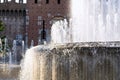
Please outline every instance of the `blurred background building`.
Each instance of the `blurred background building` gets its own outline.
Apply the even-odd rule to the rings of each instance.
[[[70,14],[69,13],[69,6],[70,0],[27,0],[29,1],[23,0],[0,0],[0,20],[2,20],[6,28],[4,32],[0,33],[0,35],[5,34],[7,38],[9,43],[12,45],[13,40],[17,40],[17,44],[18,46],[21,45],[21,41],[24,40],[26,45],[29,47],[31,44],[32,39],[34,41],[34,45],[42,44],[44,40],[45,41],[48,43],[50,42],[51,37],[50,32],[52,24],[54,20],[62,19],[67,18],[65,19],[69,19]]]

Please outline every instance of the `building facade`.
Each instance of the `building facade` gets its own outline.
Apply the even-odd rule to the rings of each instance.
[[[0,19],[3,23],[5,27],[5,30],[1,33],[0,34],[1,37],[2,35],[6,36],[7,40],[7,45],[5,46],[9,46],[9,47],[12,52],[13,59],[18,60],[16,61],[20,61],[20,60],[22,57],[22,41],[25,40],[25,33],[26,29],[25,31],[26,27],[25,29],[26,25],[25,23],[26,19],[25,20],[26,16],[26,4],[22,1],[24,0],[19,0],[17,3],[16,0],[0,0]]]
[[[5,27],[5,31],[2,33],[1,34],[1,35],[5,35],[7,38],[9,42],[9,44],[13,45],[12,44],[13,40],[22,40],[24,39],[25,27],[26,27],[25,24],[26,8],[26,4],[23,3],[23,0],[19,0],[21,1],[19,3],[15,2],[15,0],[10,1],[6,0],[2,0],[4,1],[0,0],[2,1],[0,4],[0,19],[3,23]]]
[[[26,31],[27,29],[26,33],[27,39],[26,39],[30,47],[30,45],[32,40],[34,41],[34,45],[40,44],[44,42],[42,41],[47,41],[45,42],[50,43],[51,39],[51,29],[53,20],[58,19],[62,19],[66,18],[68,19],[70,15],[69,14],[69,6],[70,0],[29,0],[27,1],[26,10],[26,24],[27,28]]]
[[[43,43],[43,41],[47,41],[45,42],[50,43],[51,39],[51,29],[53,21],[53,20],[58,19],[62,19],[67,18],[68,20],[69,16],[69,6],[70,0],[26,0],[28,1],[20,0],[0,0],[0,20],[2,20],[5,25],[6,28],[4,32],[0,34],[5,34],[9,41],[10,42],[11,42],[16,39],[21,40],[25,40],[25,45],[29,45],[27,46],[30,47],[32,41],[34,41],[34,45],[37,45]]]

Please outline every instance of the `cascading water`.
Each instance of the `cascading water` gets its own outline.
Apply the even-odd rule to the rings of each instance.
[[[11,65],[13,60],[12,59],[12,54],[13,53],[9,52],[9,65]]]
[[[119,62],[120,64],[120,47],[110,47],[105,45],[101,43],[71,43],[73,44],[59,45],[54,46],[48,45],[40,45],[36,47],[32,47],[31,49],[28,49],[25,55],[25,57],[21,65],[21,67],[20,80],[89,80],[87,79],[94,80],[119,80],[120,78],[116,75],[119,75],[120,76],[119,66],[120,67]],[[86,46],[87,45],[89,46]]]
[[[13,47],[12,47],[14,59],[14,62],[16,65],[17,61],[17,54],[16,47],[17,49],[16,45],[17,46],[16,44],[16,40],[13,40]]]
[[[120,29],[119,24],[119,17],[120,12],[119,5],[120,0],[71,0],[71,18],[68,22],[66,19],[57,21],[52,25],[51,31],[52,43],[60,43],[60,45],[51,44],[49,45],[40,45],[36,47],[32,47],[32,48],[27,50],[23,63],[21,64],[22,66],[20,76],[20,80],[120,80],[120,69],[119,71],[120,64],[119,66],[120,60],[120,42],[116,42],[116,41],[120,41],[119,34]],[[77,42],[82,42],[80,43],[75,43]],[[114,42],[109,42],[109,41],[113,41]],[[30,43],[33,45],[33,42]]]
[[[51,30],[51,34],[52,40],[51,39],[52,43],[70,43],[72,39],[71,38],[71,30],[69,26],[68,27],[68,23],[66,19],[58,21],[56,21],[53,25]],[[59,38],[58,36],[59,34]]]
[[[32,39],[30,48],[34,46],[34,41]]]
[[[25,50],[25,44],[23,40],[22,42],[22,56],[24,56]]]
[[[5,57],[7,50],[6,52],[7,48],[7,41],[8,43],[7,38],[5,38],[4,41],[4,47],[3,54],[4,52],[3,57],[3,61],[5,65],[6,62],[6,58],[5,60],[6,55]]]
[[[66,20],[62,21],[63,20],[57,21],[53,24],[52,29],[52,39],[53,43],[61,43],[78,42],[98,42],[102,41],[103,42],[116,41],[120,41],[120,26],[119,28],[120,22],[119,24],[120,16],[120,5],[119,7],[120,0],[71,0],[71,18],[67,23]],[[58,35],[60,35],[59,39],[58,36]],[[68,27],[68,23],[69,21],[69,25]]]

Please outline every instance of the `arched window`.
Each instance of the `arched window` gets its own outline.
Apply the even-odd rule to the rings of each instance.
[[[9,15],[9,10],[6,10],[6,14]]]
[[[22,14],[22,10],[19,10],[19,16],[23,15]]]
[[[5,16],[5,10],[2,10],[2,15]]]
[[[18,12],[19,11],[15,10],[15,14],[17,17],[18,13]]]
[[[11,17],[13,14],[13,10],[11,10]]]
[[[23,10],[23,16],[26,16],[26,10]]]

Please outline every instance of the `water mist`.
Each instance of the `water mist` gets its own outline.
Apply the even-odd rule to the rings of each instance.
[[[119,71],[120,63],[120,36],[119,38],[120,34],[119,20],[120,16],[119,17],[120,11],[120,0],[71,0],[71,19],[67,20],[67,19],[62,20],[58,20],[52,25],[51,32],[51,43],[53,44],[40,45],[27,50],[23,63],[20,65],[22,66],[20,76],[20,80],[120,80],[120,69]]]

